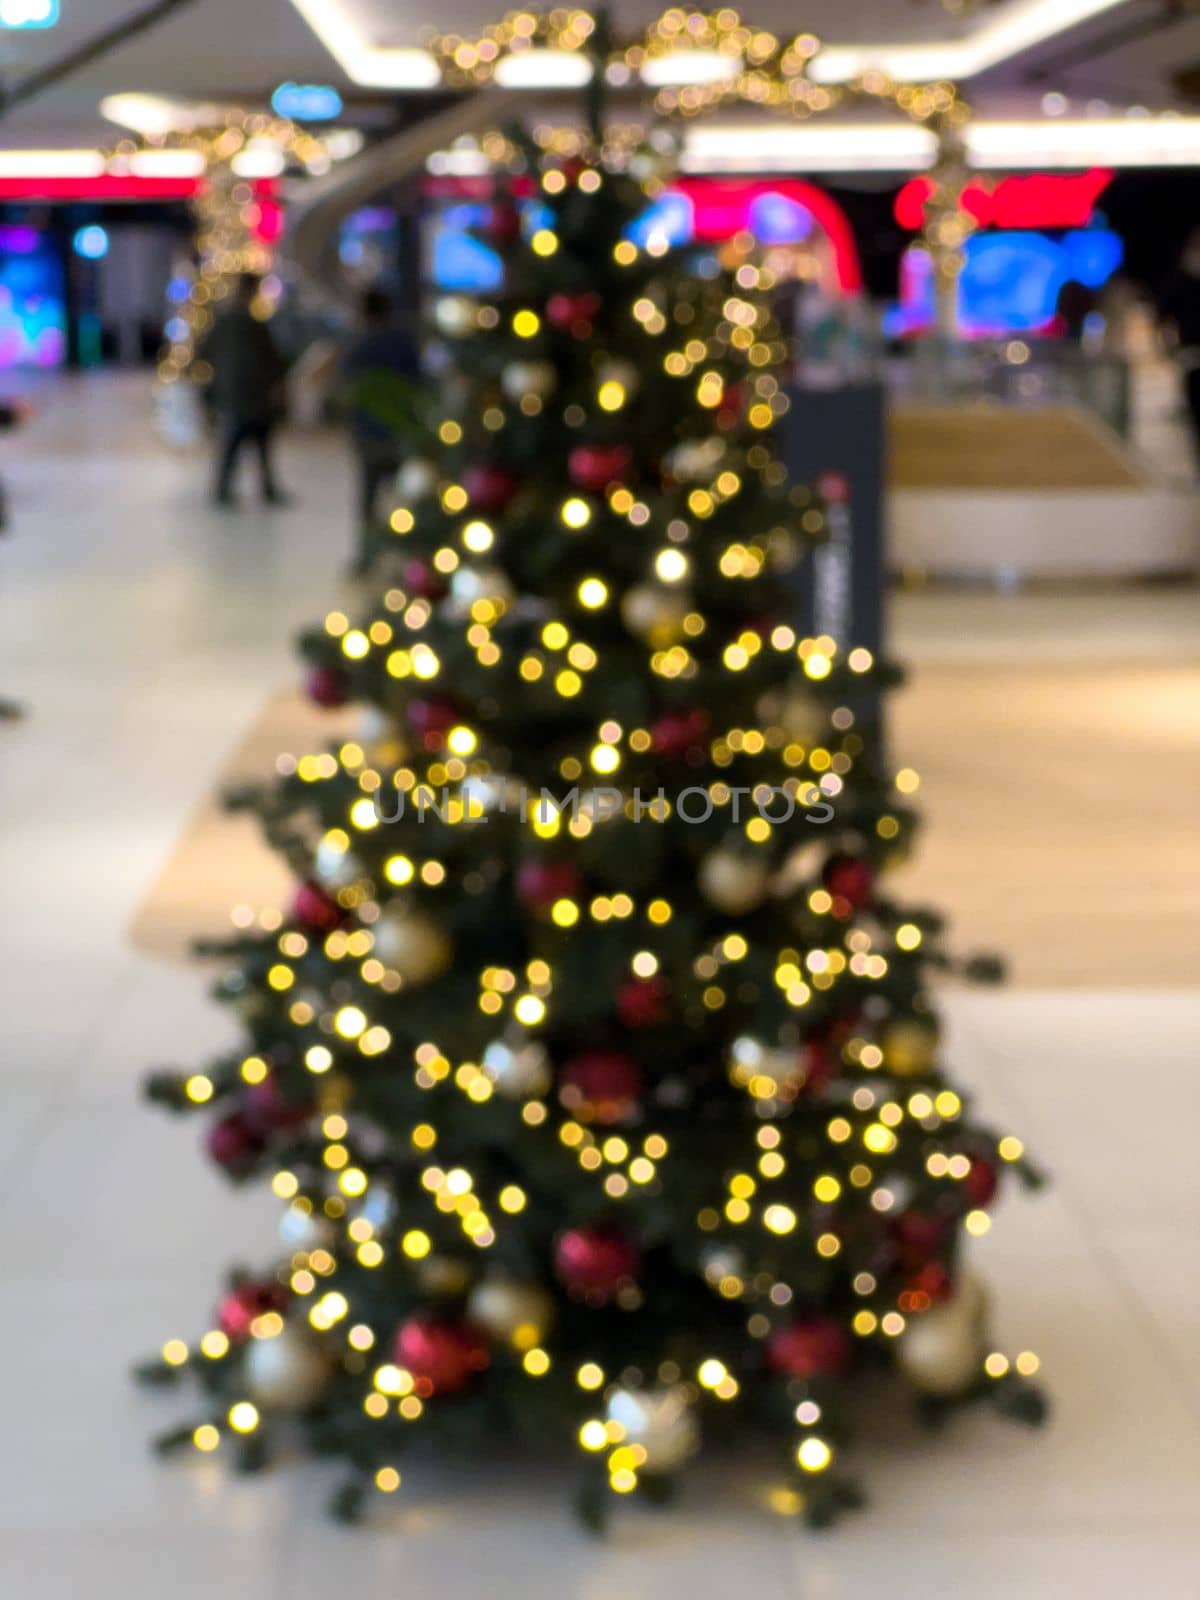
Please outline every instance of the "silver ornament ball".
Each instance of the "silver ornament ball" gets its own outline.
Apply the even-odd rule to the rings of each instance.
[[[320,1249],[330,1249],[336,1237],[333,1223],[319,1212],[292,1204],[284,1212],[279,1221],[279,1235],[282,1242],[294,1250],[310,1252]]]
[[[438,479],[436,470],[430,462],[419,458],[415,458],[404,463],[397,472],[395,482],[396,493],[404,500],[418,500],[432,494],[436,488]]]
[[[624,593],[620,606],[621,617],[629,632],[655,646],[664,646],[675,642],[681,634],[684,620],[693,607],[690,596],[680,590],[651,583],[634,585]]]
[[[353,853],[344,847],[335,833],[325,835],[316,848],[313,866],[314,874],[321,885],[332,892],[356,883],[362,875],[362,866]]]
[[[524,1039],[518,1042],[496,1040],[485,1048],[482,1065],[501,1097],[513,1099],[536,1098],[545,1095],[551,1087],[553,1076],[549,1055],[544,1045],[535,1040]]]
[[[950,1398],[965,1392],[979,1377],[986,1343],[986,1294],[978,1278],[964,1273],[952,1298],[910,1317],[896,1345],[896,1366],[916,1389],[933,1397]]]
[[[495,1340],[515,1345],[519,1349],[528,1349],[542,1342],[554,1321],[554,1300],[546,1290],[535,1284],[524,1284],[499,1277],[486,1279],[473,1290],[467,1301],[467,1316]]]
[[[544,399],[553,391],[557,383],[557,372],[552,363],[544,361],[514,361],[504,367],[501,374],[501,388],[508,398],[519,401],[529,394]]]
[[[507,609],[515,597],[513,586],[505,573],[499,567],[475,567],[467,566],[458,568],[451,579],[450,592],[442,606],[443,612],[452,618],[465,618],[470,615],[472,606],[479,600],[489,600]]]
[[[245,1353],[243,1370],[248,1391],[252,1399],[267,1409],[289,1412],[304,1411],[316,1402],[325,1388],[329,1374],[329,1364],[323,1352],[305,1329],[288,1322],[277,1336],[264,1339],[252,1339]]]
[[[641,1446],[645,1453],[644,1469],[651,1472],[668,1472],[678,1467],[699,1447],[699,1428],[687,1394],[680,1384],[671,1387],[639,1390],[618,1389],[610,1397],[607,1409],[608,1421],[619,1424],[624,1431],[624,1443]]]

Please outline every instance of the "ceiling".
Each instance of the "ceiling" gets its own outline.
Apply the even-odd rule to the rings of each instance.
[[[761,0],[753,5],[746,0],[738,8],[748,22],[791,36],[806,31],[839,43],[920,41],[935,38],[953,39],[971,25],[950,14],[938,0]],[[419,42],[425,25],[386,0],[349,0],[348,9],[364,22],[367,34],[380,45],[411,45]],[[509,0],[452,0],[438,20],[438,28],[472,34],[493,23],[513,7]],[[657,4],[639,0],[613,0],[609,7],[616,33],[635,32],[662,14],[670,0]],[[716,0],[698,0],[697,9],[716,9]]]
[[[174,16],[78,72],[30,104],[16,108],[0,124],[0,146],[93,144],[111,136],[112,129],[99,118],[96,107],[103,94],[132,89],[203,99],[260,99],[285,78],[315,79],[351,91],[353,87],[289,0],[192,0]],[[986,74],[972,85],[972,97],[991,110],[1034,109],[1050,88],[1085,100],[1106,99],[1116,107],[1140,101],[1154,108],[1180,103],[1168,86],[1173,72],[1200,60],[1200,4],[1195,0],[1123,0],[1104,15]],[[752,7],[746,0],[748,20],[783,32],[810,30],[832,44],[951,41],[977,23],[952,17],[938,0],[762,0]],[[53,31],[0,32],[0,72],[11,83],[140,9],[145,0],[62,0],[62,21]],[[416,44],[423,30],[413,11],[405,21],[393,0],[341,0],[372,44],[383,46]],[[511,0],[447,0],[443,25],[471,34],[503,14]],[[633,30],[659,14],[661,5],[619,0],[615,7],[618,28]],[[982,8],[977,16],[1000,15],[1032,0],[1005,0],[1005,4]],[[1154,29],[1155,22],[1174,8],[1172,25]],[[1144,31],[1140,39],[1127,36],[1134,27]]]

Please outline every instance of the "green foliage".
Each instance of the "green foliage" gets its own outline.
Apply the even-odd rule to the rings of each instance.
[[[929,976],[953,966],[939,916],[892,899],[886,873],[905,858],[917,827],[876,746],[877,698],[895,672],[831,641],[799,639],[793,621],[801,557],[824,532],[821,507],[774,459],[770,428],[788,402],[773,369],[784,353],[765,298],[771,282],[745,263],[710,268],[624,242],[646,192],[629,169],[546,160],[530,169],[550,218],[527,240],[501,197],[497,241],[509,258],[505,290],[485,303],[441,307],[439,386],[379,400],[398,427],[424,426],[411,495],[396,506],[375,558],[376,604],[355,620],[335,611],[301,641],[324,703],[344,697],[370,708],[363,730],[269,784],[240,787],[230,804],[254,812],[303,887],[284,921],[205,948],[224,964],[216,995],[241,1017],[247,1044],[203,1069],[216,1156],[232,1179],[271,1178],[299,1228],[261,1277],[284,1294],[286,1331],[321,1347],[330,1377],[313,1399],[297,1366],[299,1428],[311,1448],[351,1466],[334,1512],[358,1518],[369,1481],[421,1432],[449,1451],[508,1434],[546,1451],[571,1446],[620,1391],[681,1396],[707,1436],[771,1426],[795,1450],[798,1406],[811,1402],[832,1458],[842,1447],[845,1393],[856,1368],[904,1360],[894,1325],[954,1290],[963,1221],[1007,1161],[943,1076]],[[661,1499],[688,1441],[660,1417],[641,1438],[612,1433],[582,1464],[581,1515],[602,1527],[614,1487]],[[279,1334],[280,1313],[271,1306],[219,1358],[190,1363],[222,1405],[255,1395],[253,1341]],[[800,1475],[805,1519],[822,1526],[854,1499],[840,1472],[819,1461]],[[528,1290],[553,1313],[480,1333],[482,1289]],[[563,1254],[599,1231],[629,1254],[610,1279]],[[824,1352],[781,1359],[774,1337],[796,1324],[823,1329]],[[618,792],[611,816],[538,802],[603,787]],[[176,1110],[190,1107],[188,1074],[156,1073],[147,1093]],[[793,820],[767,826],[754,798],[764,787],[798,801]],[[610,1081],[581,1089],[580,1060],[601,1054]],[[415,1321],[443,1340],[432,1356],[404,1342]],[[257,1466],[274,1426],[265,1401],[263,1428],[244,1448]],[[700,821],[679,809],[685,788],[712,802]],[[484,1354],[456,1371],[461,1347]]]

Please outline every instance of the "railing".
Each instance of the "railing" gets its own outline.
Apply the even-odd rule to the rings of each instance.
[[[1095,414],[1121,438],[1129,438],[1131,421],[1130,378],[1126,361],[1116,356],[1063,342],[1010,340],[963,342],[950,345],[932,340],[916,344],[887,364],[889,388],[897,398],[933,403],[994,402],[1009,406],[1077,405]]]

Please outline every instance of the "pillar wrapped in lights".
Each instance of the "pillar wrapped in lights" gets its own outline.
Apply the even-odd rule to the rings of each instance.
[[[173,306],[158,370],[160,380],[170,385],[184,378],[202,384],[212,375],[196,357],[196,348],[239,273],[251,272],[267,278],[258,312],[265,317],[272,313],[278,288],[269,277],[282,227],[282,213],[275,192],[275,180],[289,172],[324,173],[331,164],[327,140],[283,118],[230,108],[216,125],[192,127],[158,138],[141,148],[178,151],[195,156],[200,180],[190,204],[195,226],[195,267],[183,298]],[[140,147],[128,141],[118,148],[117,161],[127,161]]]
[[[936,326],[941,336],[952,339],[958,335],[959,278],[965,261],[964,246],[978,224],[962,203],[964,192],[971,175],[963,136],[968,114],[963,102],[957,100],[932,122],[938,140],[936,161],[928,174],[933,185],[925,204],[924,240],[934,272]]]

